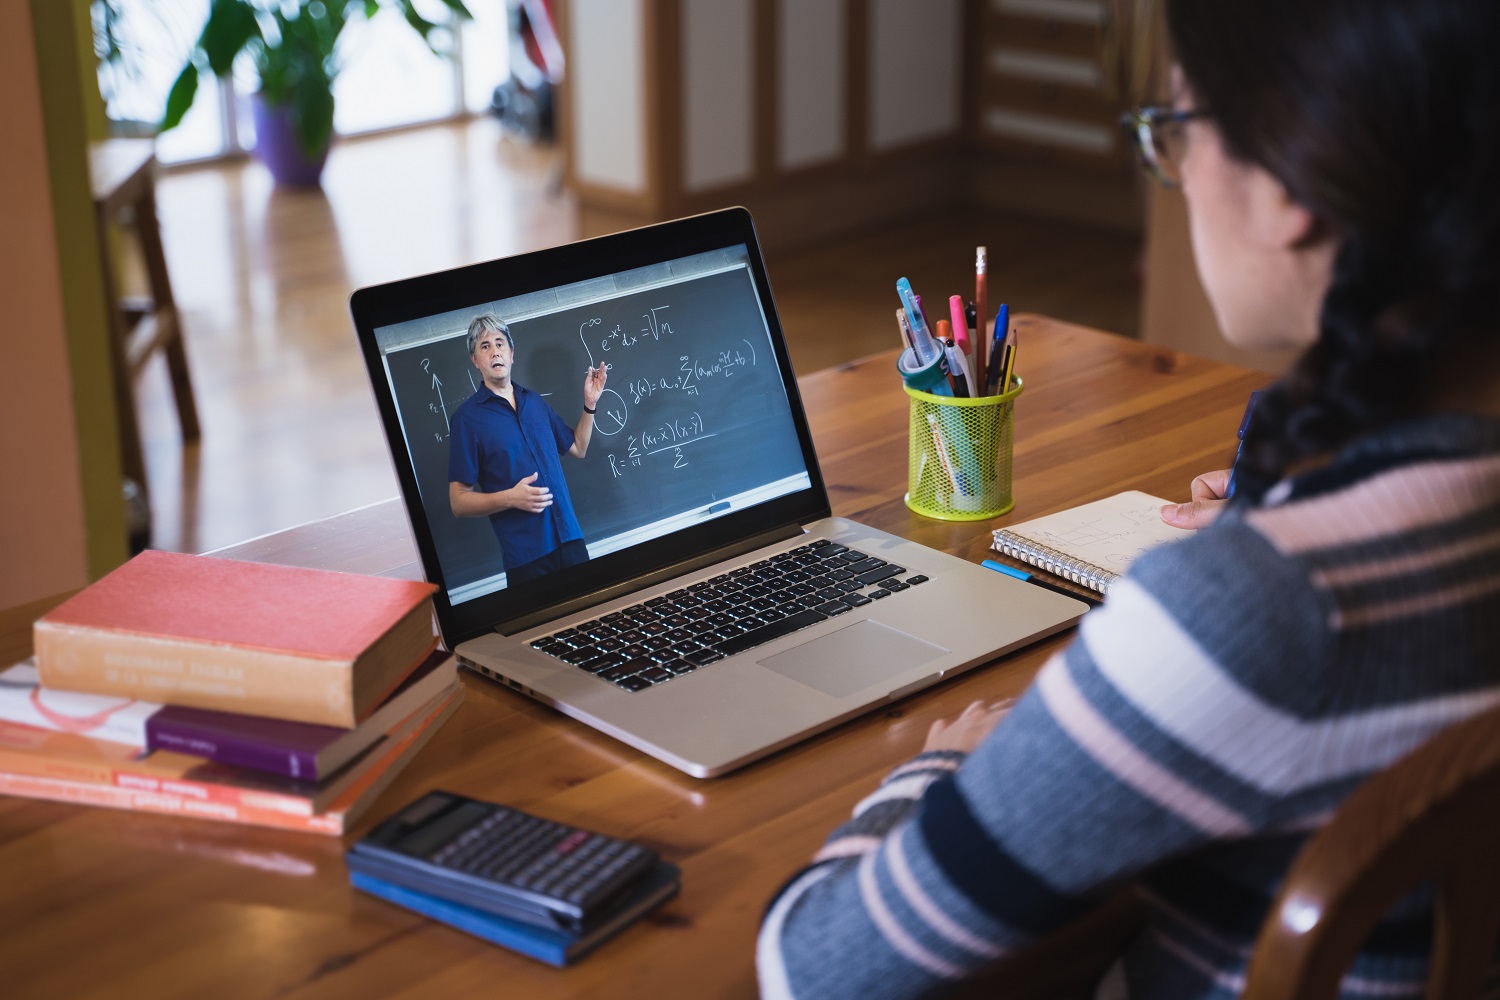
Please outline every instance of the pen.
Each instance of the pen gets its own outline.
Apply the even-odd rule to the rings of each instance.
[[[1075,592],[1039,579],[1032,574],[994,560],[986,559],[980,564],[984,567],[1064,596],[1095,605],[1103,604],[1101,600]]]
[[[1260,391],[1253,391],[1249,397],[1238,432],[1239,445],[1237,449],[1225,495],[1226,499],[1233,498],[1236,487],[1236,473],[1243,453],[1244,439],[1249,427],[1253,412],[1260,396]]]
[[[970,357],[973,353],[974,345],[970,336],[965,312],[964,303],[961,296],[954,295],[949,298],[950,315],[954,340],[965,355]],[[980,390],[976,385],[976,393]],[[971,378],[971,385],[975,384]],[[980,370],[977,365],[975,370]]]
[[[1018,330],[1011,333],[1006,349],[1001,392],[1009,391],[1015,366],[1019,343]]]
[[[955,398],[968,398],[970,394],[966,366],[962,353],[953,342],[948,320],[937,320],[936,327],[938,343],[943,346],[946,354],[948,379]]]
[[[902,300],[909,321],[913,342],[914,352],[919,362],[924,366],[932,363],[940,357],[942,352],[934,342],[922,312],[907,278],[903,277],[897,281],[897,290]]]
[[[1002,371],[1005,338],[1009,327],[1008,316],[1008,305],[1001,303],[996,318],[992,344],[986,376],[987,395],[995,395]]]
[[[937,453],[941,464],[951,483],[954,494],[964,494],[959,484],[959,478],[953,467],[952,462],[947,452],[947,448],[934,414],[928,413],[927,418]]]
[[[904,348],[914,351],[910,330],[906,318],[904,308],[899,308],[895,311],[898,324],[898,329],[901,336]]]
[[[977,335],[974,348],[976,372],[986,371],[986,352],[987,272],[987,246],[976,247],[975,278],[975,328]]]

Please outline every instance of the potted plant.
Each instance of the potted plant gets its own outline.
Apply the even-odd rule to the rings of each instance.
[[[171,88],[160,129],[164,131],[178,125],[194,101],[201,72],[208,71],[221,78],[228,75],[241,52],[251,55],[260,82],[254,101],[257,153],[280,184],[317,185],[333,134],[334,101],[332,87],[339,68],[338,39],[350,20],[373,17],[386,7],[394,8],[439,56],[444,54],[434,42],[442,36],[441,26],[424,18],[412,0],[212,0],[208,17],[187,62]],[[437,0],[459,19],[471,18],[462,0]]]

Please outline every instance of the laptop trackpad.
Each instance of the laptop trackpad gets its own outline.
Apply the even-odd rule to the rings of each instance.
[[[758,662],[765,667],[837,698],[846,697],[946,654],[949,650],[879,623],[867,620],[859,622]]]

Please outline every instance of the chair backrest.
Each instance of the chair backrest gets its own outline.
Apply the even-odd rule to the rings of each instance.
[[[1396,902],[1425,882],[1436,883],[1435,928],[1426,1000],[1470,1000],[1478,994],[1500,938],[1500,710],[1492,710],[1441,732],[1401,760],[1361,785],[1339,808],[1330,822],[1309,840],[1292,865],[1261,929],[1248,974],[1244,1000],[1320,1000],[1337,997],[1342,977],[1372,929]]]

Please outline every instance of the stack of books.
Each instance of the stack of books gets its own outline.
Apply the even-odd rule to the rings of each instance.
[[[464,694],[453,655],[437,646],[432,625],[431,584],[148,550],[38,620],[34,659],[0,672],[0,793],[341,835],[457,709]]]

